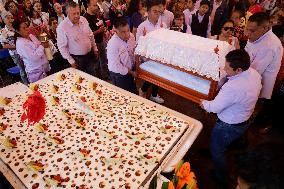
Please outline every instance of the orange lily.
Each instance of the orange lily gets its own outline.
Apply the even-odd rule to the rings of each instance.
[[[176,189],[180,189],[186,184],[191,182],[195,177],[194,173],[192,172],[190,172],[190,164],[187,162],[185,162],[177,172],[176,175],[179,179],[178,184],[177,183]]]
[[[170,181],[168,187],[168,189],[175,189],[174,185],[172,181]]]

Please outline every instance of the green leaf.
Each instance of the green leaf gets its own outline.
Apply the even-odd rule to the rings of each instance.
[[[184,160],[180,160],[176,166],[177,166],[176,168],[176,172],[177,171],[180,169],[184,162]]]
[[[151,181],[149,187],[149,189],[157,189],[157,175],[155,175]]]
[[[197,183],[195,179],[193,179],[189,184],[188,182],[186,189],[194,189]]]
[[[168,189],[169,182],[163,182],[162,187],[162,189]]]
[[[175,187],[176,187],[179,180],[179,178],[175,175],[174,174],[172,181]]]

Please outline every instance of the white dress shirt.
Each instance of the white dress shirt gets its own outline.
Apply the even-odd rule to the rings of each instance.
[[[145,35],[146,34],[152,31],[162,28],[167,28],[167,25],[160,20],[154,25],[153,23],[152,23],[147,19],[138,26],[136,36],[136,40],[138,43],[139,38],[144,35],[144,31],[145,31]]]
[[[68,17],[62,21],[59,25],[57,29],[57,45],[60,52],[63,58],[67,59],[70,64],[74,64],[75,62],[71,55],[85,55],[90,52],[92,48],[97,51],[97,49],[93,33],[89,26],[89,22],[85,18],[81,16],[79,21],[79,25],[75,25],[70,21]]]
[[[174,18],[174,14],[171,12],[165,9],[163,13],[161,15],[159,19],[159,23],[161,21],[166,24],[167,27],[165,28],[170,28],[172,25]]]
[[[207,37],[208,39],[211,35],[211,21],[210,23],[211,18],[209,15],[209,19],[207,31]],[[199,23],[201,23],[205,15],[201,16],[199,13],[198,16]],[[192,20],[192,15],[190,15],[188,21],[188,25],[191,26]]]
[[[134,35],[130,32],[130,38],[127,42],[125,41],[124,41],[115,34],[112,37],[109,41],[107,45],[107,51],[108,67],[109,71],[123,75],[125,75],[129,72],[127,71],[132,69],[134,65],[134,52],[135,46],[136,44]]]
[[[59,24],[66,18],[64,14],[62,13],[60,16],[58,15],[57,14],[58,20],[57,19],[58,23]]]
[[[276,78],[280,68],[283,54],[283,48],[281,43],[277,36],[271,31],[273,30],[269,30],[268,32],[264,34],[264,35],[254,42],[250,42],[248,41],[246,45],[245,50],[249,53],[251,61],[251,67],[258,71],[259,73],[262,77],[262,82],[263,86],[261,91],[260,98],[271,99],[272,94]]]
[[[16,42],[16,48],[17,52],[20,56],[24,62],[26,72],[29,73],[33,71],[34,70],[40,69],[43,67],[45,67],[49,64],[44,51],[44,47],[41,44],[41,43],[34,35],[30,34],[30,40],[22,37],[18,38]]]
[[[185,9],[183,12],[185,18],[185,22],[188,26],[189,24],[189,19],[190,15],[195,14],[197,10],[195,9],[194,8],[191,12],[189,9]]]
[[[191,28],[188,24],[187,27],[187,28],[185,33],[190,34],[192,34]],[[184,25],[183,25],[179,28],[179,32],[182,32]]]
[[[237,75],[227,78],[229,79],[222,87],[215,99],[211,101],[203,101],[203,106],[206,111],[209,112],[217,113],[218,118],[222,121],[229,124],[236,124],[244,122],[248,120],[252,114],[260,92],[261,88],[261,77],[255,69],[249,68],[249,69]]]
[[[34,19],[32,19],[32,22],[36,25],[40,26],[44,24],[45,26],[45,27],[49,28],[49,13],[43,12],[40,13],[40,18]]]

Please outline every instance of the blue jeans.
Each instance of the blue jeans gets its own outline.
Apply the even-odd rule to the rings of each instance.
[[[225,160],[225,151],[230,144],[235,140],[239,138],[244,134],[247,129],[249,125],[249,123],[247,122],[243,124],[238,125],[230,124],[224,122],[218,119],[213,129],[211,139],[210,149],[212,158],[216,171],[217,174],[221,177],[226,177],[227,173],[226,165]]]

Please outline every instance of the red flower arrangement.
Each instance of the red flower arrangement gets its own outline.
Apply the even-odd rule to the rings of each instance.
[[[43,118],[45,114],[45,110],[46,104],[45,100],[39,91],[35,91],[32,95],[31,94],[23,105],[24,112],[21,117],[21,122],[24,122],[27,118],[28,122],[28,125],[37,123]]]

